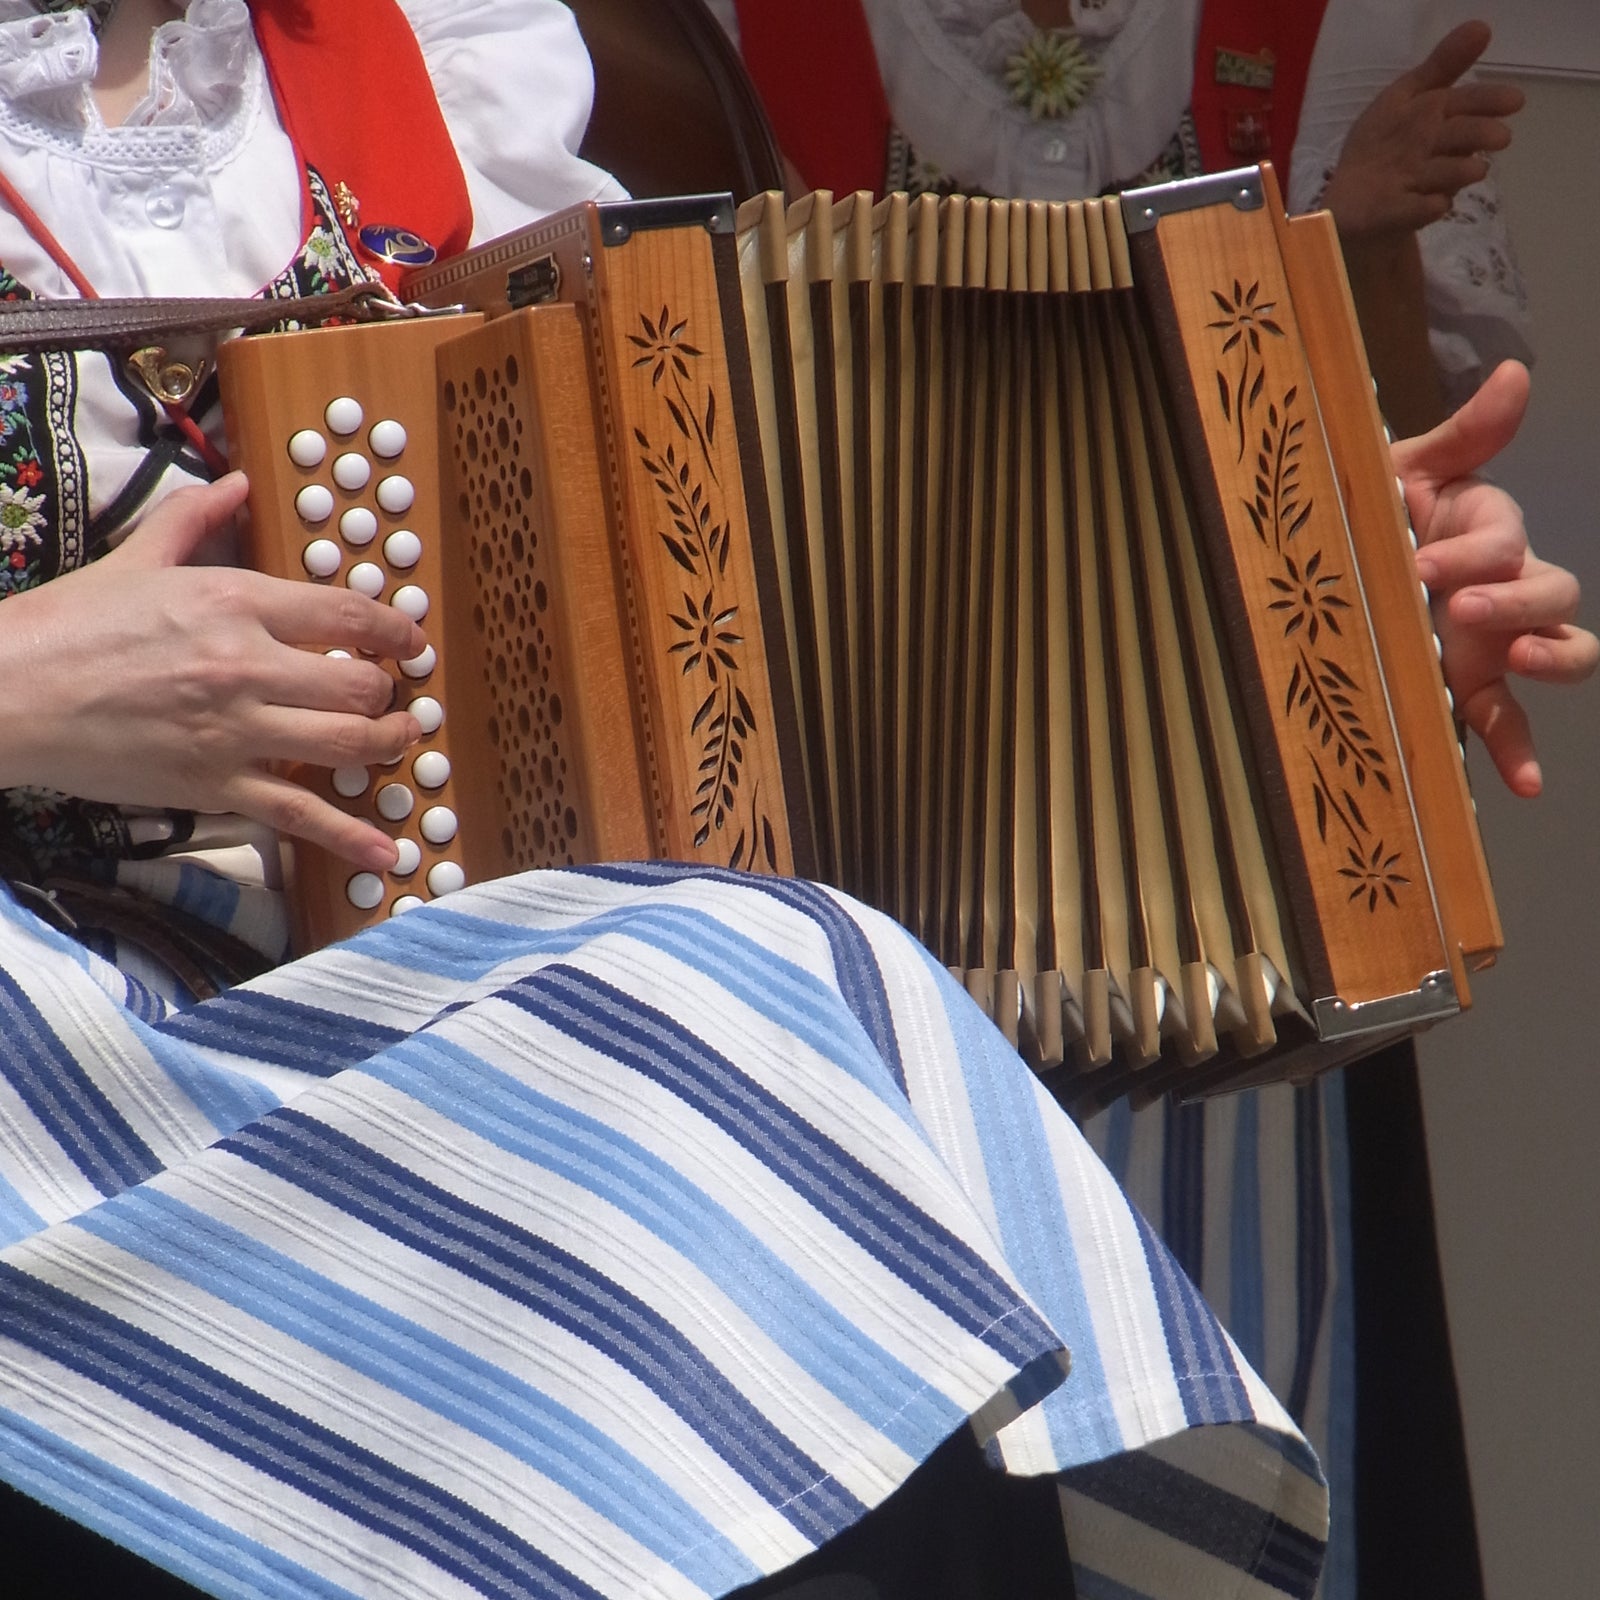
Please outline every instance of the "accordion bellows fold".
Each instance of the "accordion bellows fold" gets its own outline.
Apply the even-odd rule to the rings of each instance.
[[[483,319],[421,321],[429,351],[406,366],[420,431],[437,406],[437,457],[418,497],[436,496],[438,571],[405,582],[438,584],[440,660],[422,686],[445,704],[460,830],[446,847],[470,879],[522,867],[648,855],[820,877],[891,913],[932,949],[1065,1099],[1091,1107],[1123,1093],[1204,1092],[1315,1070],[1465,1005],[1467,973],[1501,942],[1427,610],[1328,219],[1286,219],[1269,172],[1247,172],[1113,200],[1055,204],[907,197],[693,202],[581,208],[416,277],[407,292],[428,305],[463,303]],[[294,499],[317,472],[286,465],[282,442],[321,406],[343,362],[402,330],[344,329],[238,342],[223,363],[230,428],[252,446],[257,564],[299,576],[308,536]],[[427,891],[396,881],[366,910],[348,905],[346,871],[299,852],[303,938],[337,937]],[[422,839],[418,882],[438,853]]]

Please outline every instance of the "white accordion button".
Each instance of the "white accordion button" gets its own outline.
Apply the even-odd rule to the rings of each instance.
[[[415,499],[415,489],[410,480],[402,475],[396,474],[381,479],[375,493],[380,508],[391,515],[399,515],[410,509]]]
[[[403,837],[395,841],[398,853],[396,864],[390,869],[391,875],[398,877],[411,876],[421,864],[421,850],[415,840]]]
[[[449,780],[451,769],[450,760],[441,750],[424,751],[414,760],[412,770],[418,784],[424,789],[438,790]]]
[[[335,508],[332,492],[322,484],[310,484],[301,489],[294,498],[295,509],[303,521],[313,524],[325,522]]]
[[[390,603],[398,610],[415,622],[421,622],[428,614],[430,602],[425,590],[415,585],[405,585],[398,589],[391,597]]]
[[[443,861],[431,868],[427,876],[427,886],[432,894],[440,896],[456,892],[465,886],[466,881],[465,872],[459,864],[449,861]]]
[[[355,659],[350,651],[340,648],[334,648],[326,651],[325,656],[329,659],[348,660]]]
[[[365,872],[354,875],[349,879],[346,888],[347,898],[352,906],[360,910],[369,911],[377,908],[382,902],[386,891],[382,881],[376,874]]]
[[[397,898],[391,909],[391,915],[399,915],[418,908],[425,903],[421,898],[415,895],[405,895]]]
[[[339,456],[333,464],[332,473],[335,483],[346,492],[355,492],[365,487],[371,476],[371,465],[365,457],[357,453],[349,452]]]
[[[346,798],[354,798],[365,792],[369,781],[369,773],[365,766],[350,766],[333,769],[331,777],[332,786],[339,795]]]
[[[345,541],[354,546],[365,546],[373,540],[378,530],[378,523],[375,514],[367,507],[357,506],[346,510],[341,516],[338,528]]]
[[[434,647],[429,645],[417,656],[401,663],[401,670],[404,675],[413,679],[425,678],[432,672],[437,662],[437,653]]]
[[[405,784],[391,783],[380,789],[376,797],[376,807],[380,815],[390,822],[404,821],[412,812],[415,803],[412,791]]]
[[[368,441],[373,453],[383,459],[393,459],[403,452],[408,442],[406,430],[402,424],[392,419],[384,419],[376,423],[370,431]]]
[[[364,418],[364,412],[359,402],[352,397],[344,396],[331,401],[325,411],[325,420],[331,432],[342,437],[348,437],[358,432]]]
[[[441,846],[448,843],[455,837],[458,827],[458,820],[453,810],[444,806],[433,806],[424,812],[418,824],[424,839],[431,844]]]
[[[287,446],[289,457],[296,466],[307,469],[315,467],[323,461],[326,455],[326,442],[320,433],[312,429],[302,429],[292,435]]]
[[[386,580],[383,569],[373,562],[361,562],[352,568],[346,578],[348,586],[360,593],[375,599],[382,593]]]
[[[431,696],[419,696],[411,701],[407,708],[418,722],[424,735],[430,735],[436,732],[444,720],[443,706]]]
[[[333,541],[326,539],[318,539],[307,545],[302,554],[302,563],[307,573],[316,578],[328,578],[337,573],[342,563],[342,553]]]
[[[416,565],[422,554],[422,542],[416,533],[408,529],[401,529],[388,536],[383,547],[385,557],[389,564],[397,569],[408,570]]]

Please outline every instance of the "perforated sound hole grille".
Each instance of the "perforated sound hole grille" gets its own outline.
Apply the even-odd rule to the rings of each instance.
[[[461,524],[466,528],[479,595],[472,618],[482,643],[482,667],[492,707],[489,732],[499,756],[499,782],[506,822],[501,842],[508,860],[518,866],[574,865],[580,857],[580,823],[563,746],[564,703],[555,677],[549,588],[549,556],[537,517],[531,441],[517,386],[520,376],[515,358],[508,356],[502,365],[477,367],[467,383],[455,385],[450,436],[458,467]]]

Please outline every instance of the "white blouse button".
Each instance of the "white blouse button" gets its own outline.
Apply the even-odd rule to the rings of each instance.
[[[294,502],[297,513],[306,523],[317,524],[325,521],[332,513],[334,506],[333,494],[325,485],[312,484],[304,487],[297,494]]]
[[[391,915],[397,916],[409,911],[415,910],[425,903],[418,895],[405,895],[397,898],[391,909]]]
[[[374,562],[361,562],[351,569],[346,580],[348,586],[360,593],[375,598],[382,593],[386,580],[383,570]]]
[[[408,440],[404,426],[396,420],[384,419],[375,424],[369,434],[369,444],[375,455],[385,459],[392,459],[400,455],[406,447]]]
[[[422,555],[422,542],[416,533],[408,529],[402,529],[393,533],[385,540],[383,548],[386,560],[397,569],[408,570],[416,565]]]
[[[298,430],[290,439],[287,448],[290,459],[297,466],[308,469],[319,465],[326,456],[326,443],[322,435],[313,429]]]
[[[417,656],[400,663],[402,673],[409,678],[418,679],[427,677],[433,670],[437,663],[437,653],[434,647],[429,645]]]
[[[332,786],[337,794],[345,798],[354,798],[360,795],[366,790],[369,779],[368,770],[363,766],[333,768],[331,778]]]
[[[458,818],[450,807],[434,806],[425,811],[420,820],[419,827],[424,839],[431,844],[441,846],[448,843],[455,837],[458,827]]]
[[[302,563],[307,573],[316,578],[328,578],[336,574],[342,563],[342,555],[337,545],[329,539],[318,539],[307,545],[302,554]]]
[[[427,616],[429,609],[429,598],[425,590],[415,585],[404,585],[391,596],[391,605],[415,622],[420,622]]]
[[[366,506],[349,507],[341,516],[339,526],[341,535],[348,544],[360,547],[367,545],[374,539],[378,530],[376,515]]]
[[[386,891],[382,881],[376,874],[365,872],[354,875],[349,880],[346,887],[347,897],[351,905],[360,910],[369,911],[377,908],[382,902]]]
[[[423,789],[438,790],[449,780],[451,769],[449,758],[440,750],[424,751],[414,760],[412,770],[417,782]]]
[[[166,230],[179,228],[185,218],[186,202],[181,190],[170,184],[159,184],[148,192],[145,199],[146,216],[153,225]]]
[[[378,791],[376,798],[376,807],[380,815],[387,821],[398,822],[405,820],[411,813],[415,803],[412,791],[402,783],[387,784]]]
[[[359,402],[352,397],[344,396],[331,401],[325,411],[325,421],[332,432],[342,437],[348,437],[357,432],[363,420],[364,412]]]
[[[355,492],[365,487],[371,476],[371,465],[365,457],[357,453],[347,452],[336,458],[332,470],[334,481],[340,488],[348,492]]]
[[[436,732],[444,720],[443,706],[432,696],[419,696],[411,701],[407,709],[418,721],[424,735],[430,735]]]
[[[429,871],[426,882],[430,892],[436,896],[446,895],[457,891],[465,886],[466,878],[463,868],[455,862],[445,861],[437,864]]]
[[[415,840],[403,837],[395,841],[398,853],[396,864],[390,870],[392,876],[401,877],[411,876],[421,864],[421,849]]]
[[[415,489],[410,480],[403,475],[395,474],[381,479],[376,490],[376,499],[381,509],[392,515],[399,515],[410,509],[415,499]]]

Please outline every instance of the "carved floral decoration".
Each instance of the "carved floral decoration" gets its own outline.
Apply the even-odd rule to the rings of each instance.
[[[1269,390],[1262,339],[1286,337],[1274,316],[1275,302],[1260,299],[1260,284],[1234,281],[1230,293],[1210,291],[1223,315],[1207,326],[1223,335],[1216,374],[1220,413],[1233,431],[1240,464],[1254,440],[1253,493],[1242,502],[1252,527],[1278,567],[1267,579],[1274,596],[1266,608],[1282,623],[1283,638],[1295,640],[1294,663],[1283,691],[1283,713],[1301,728],[1320,839],[1344,853],[1339,875],[1350,885],[1349,898],[1375,912],[1382,902],[1399,905],[1398,892],[1409,885],[1400,852],[1389,850],[1369,822],[1362,801],[1369,784],[1389,795],[1393,788],[1384,757],[1366,727],[1369,695],[1341,659],[1345,619],[1352,609],[1346,573],[1331,570],[1313,521],[1316,506],[1300,478],[1306,419],[1297,413],[1298,385],[1276,397]]]
[[[714,835],[739,830],[726,858],[729,867],[778,869],[775,831],[755,782],[741,795],[746,756],[761,731],[741,683],[744,638],[737,607],[724,592],[732,531],[714,461],[718,416],[714,387],[696,388],[690,364],[703,358],[703,351],[687,340],[688,323],[663,306],[657,319],[641,313],[642,333],[627,336],[640,353],[633,367],[646,368],[665,414],[666,444],[661,448],[642,427],[633,436],[669,527],[655,530],[665,549],[687,578],[679,606],[667,614],[677,638],[669,647],[684,677],[696,681],[697,699],[687,732],[699,751],[692,810],[695,848],[704,848]]]

